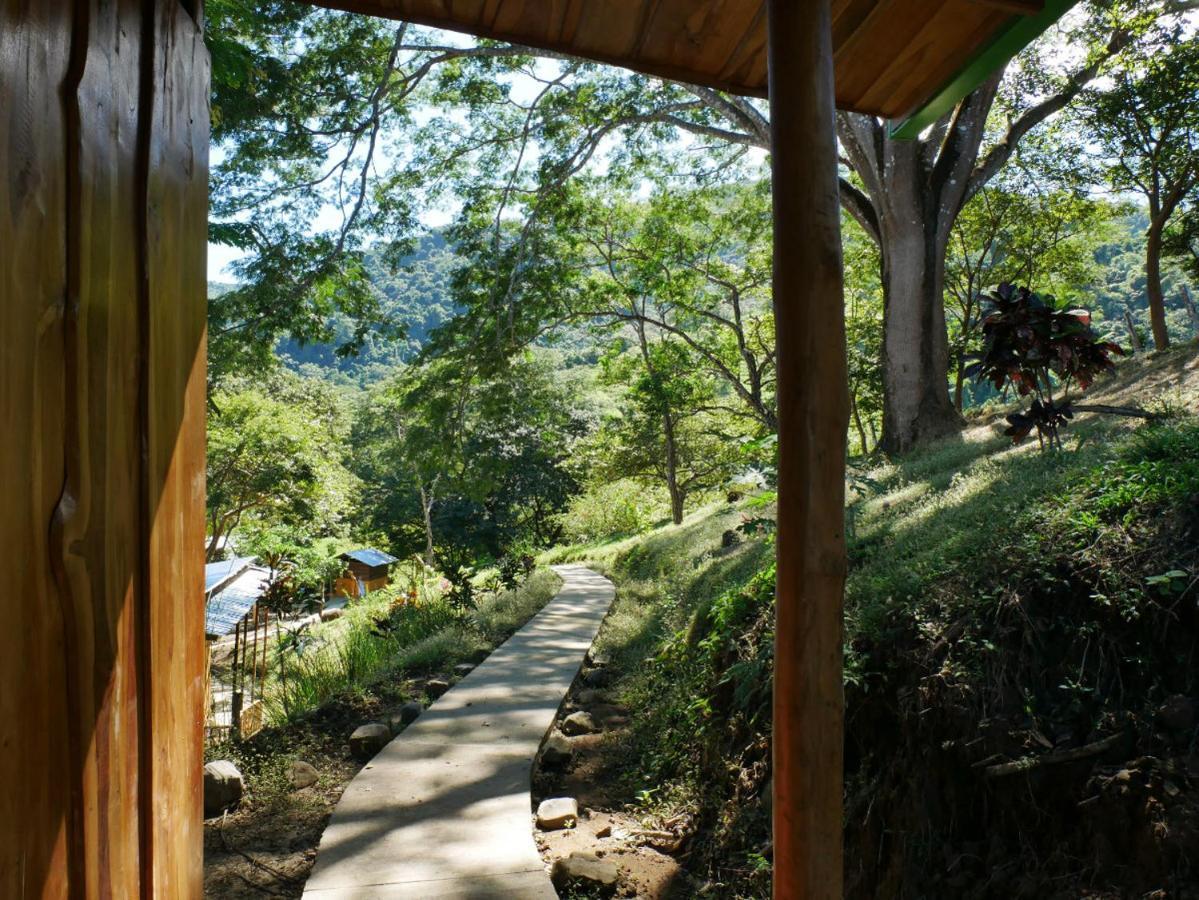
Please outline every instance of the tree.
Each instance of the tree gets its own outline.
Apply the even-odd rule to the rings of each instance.
[[[606,197],[592,193],[582,205],[587,214],[577,225],[583,248],[577,269],[591,272],[573,291],[570,285],[555,287],[565,320],[594,322],[609,329],[631,326],[644,351],[648,336],[684,344],[688,361],[722,386],[729,403],[713,392],[710,402],[723,414],[748,420],[769,432],[777,429],[774,389],[775,355],[770,289],[772,247],[769,184],[761,180],[745,184],[686,190],[658,189],[646,204],[631,202],[610,190]]]
[[[547,256],[533,226],[560,211],[562,186],[588,169],[614,172],[664,163],[677,170],[687,151],[678,136],[689,135],[695,177],[720,179],[729,162],[753,147],[769,151],[770,123],[763,104],[706,88],[676,84],[537,51],[488,43],[471,47],[440,43],[436,34],[401,26],[389,33],[362,32],[351,47],[349,27],[307,30],[316,18],[294,22],[260,49],[262,68],[306,77],[307,94],[269,107],[243,99],[244,83],[231,83],[236,102],[218,96],[218,110],[233,109],[239,129],[227,128],[229,151],[214,180],[214,209],[219,213],[217,236],[251,252],[242,272],[251,284],[231,298],[235,314],[213,331],[218,336],[233,328],[251,337],[260,318],[278,330],[291,323],[272,320],[273,310],[287,311],[303,297],[343,297],[325,273],[336,270],[353,302],[360,242],[366,228],[391,237],[402,234],[418,197],[452,191],[462,202],[460,246],[475,270],[510,273],[486,291],[498,318],[514,314],[525,291],[526,262]],[[1065,69],[1034,49],[1010,76],[1017,89],[1001,92],[997,73],[915,141],[894,140],[886,124],[869,116],[844,114],[838,122],[847,170],[842,183],[842,203],[880,246],[885,305],[883,446],[895,452],[959,427],[947,389],[949,356],[942,301],[943,268],[950,230],[963,205],[995,176],[1029,132],[1069,104],[1128,43],[1132,28],[1181,4],[1160,0],[1127,24],[1121,3],[1097,3],[1069,37],[1087,50],[1074,69]],[[340,227],[311,239],[304,237],[322,204],[343,211]],[[375,149],[404,129],[413,140],[383,164]],[[318,197],[286,213],[279,210],[298,192]],[[519,240],[499,246],[520,208]],[[417,123],[412,111],[419,102],[442,112]],[[310,304],[298,320],[315,322],[320,309]],[[218,29],[225,37],[213,42],[237,44],[235,29]],[[988,133],[1002,111],[1008,122]],[[279,225],[288,214],[299,228]],[[489,222],[496,241],[482,236]]]
[[[567,461],[577,442],[595,422],[579,374],[563,370],[555,354],[539,350],[510,359],[505,369],[485,372],[461,359],[432,359],[399,372],[392,381],[374,390],[360,408],[354,435],[354,470],[373,487],[371,505],[367,512],[370,528],[385,533],[400,552],[419,552],[432,561],[464,592],[471,569],[482,559],[497,560],[522,543],[544,547],[557,539],[557,516],[578,488]]]
[[[877,445],[883,410],[882,356],[883,316],[883,299],[879,274],[879,255],[877,246],[850,217],[843,213],[842,222],[848,378],[850,394],[850,422],[862,456],[872,452]]]
[[[964,204],[995,177],[1029,133],[1066,107],[1127,45],[1144,20],[1167,13],[1164,5],[1130,11],[1119,4],[1096,5],[1084,22],[1069,29],[1069,39],[1088,48],[1084,58],[1054,54],[1033,48],[1005,79],[998,72],[913,142],[893,139],[887,123],[860,114],[842,114],[838,121],[846,172],[841,184],[843,205],[879,245],[884,298],[883,382],[884,402],[882,446],[900,452],[924,440],[955,430],[961,422],[948,397],[948,344],[942,303],[945,256],[951,228]],[[543,96],[524,110],[522,134],[512,137],[512,158],[525,159],[528,134],[549,135],[527,178],[506,178],[510,190],[491,188],[503,208],[517,191],[527,208],[526,224],[554,216],[563,180],[574,175],[609,136],[619,132],[628,143],[612,155],[642,166],[682,133],[701,139],[706,160],[716,153],[718,164],[698,163],[696,178],[719,178],[725,162],[747,148],[769,149],[770,121],[763,105],[702,87],[660,83],[637,76],[596,75],[590,66],[565,68],[557,78],[544,80]],[[491,299],[500,310],[523,300],[520,290],[508,288]],[[472,258],[484,269],[491,261],[484,255]]]
[[[431,32],[376,18],[316,10],[303,4],[210,0],[205,5],[205,40],[212,57],[212,140],[218,151],[211,178],[210,240],[244,253],[234,267],[240,283],[210,300],[210,367],[215,381],[231,373],[260,371],[274,363],[273,349],[284,336],[301,345],[336,342],[336,353],[349,356],[364,347],[372,334],[399,337],[403,329],[385,310],[382,295],[371,287],[369,267],[373,259],[393,269],[412,248],[420,189],[437,175],[395,142],[396,135],[418,133],[415,97],[427,98],[439,66],[463,59],[528,59],[527,49],[497,46],[426,49]]]
[[[1163,241],[1167,226],[1199,181],[1199,40],[1184,36],[1182,26],[1154,30],[1153,39],[1144,41],[1146,52],[1139,55],[1136,63],[1114,74],[1111,89],[1088,91],[1089,120],[1106,162],[1112,184],[1118,190],[1135,192],[1145,197],[1149,208],[1149,227],[1145,245],[1145,267],[1150,314],[1155,348],[1162,349],[1169,345],[1161,267]]]
[[[232,393],[219,392],[213,397],[208,428],[208,489],[207,496],[208,534],[207,559],[217,559],[226,541],[240,526],[266,530],[278,525],[303,526],[313,535],[334,532],[345,525],[357,491],[357,483],[341,463],[337,434],[329,421],[309,406],[274,398],[257,389],[245,387]]]
[[[618,414],[612,417],[594,439],[596,468],[609,482],[629,477],[667,488],[673,523],[682,523],[689,496],[721,486],[733,474],[743,433],[737,430],[733,419],[712,404],[713,380],[697,365],[696,354],[687,344],[665,331],[652,332],[644,321],[635,321],[631,329],[635,336],[631,346],[605,359],[605,380],[610,384],[627,385]]]

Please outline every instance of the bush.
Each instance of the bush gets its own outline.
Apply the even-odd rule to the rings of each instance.
[[[568,542],[587,543],[618,536],[640,534],[668,515],[669,506],[662,488],[649,488],[631,479],[622,479],[611,483],[592,487],[572,500],[569,507],[560,517],[564,540]]]

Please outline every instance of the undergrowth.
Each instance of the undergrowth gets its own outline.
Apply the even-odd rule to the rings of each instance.
[[[1199,423],[1184,418],[1133,428],[1127,422],[1093,421],[1075,424],[1064,452],[1048,454],[1011,446],[980,428],[912,457],[878,464],[853,482],[846,630],[847,897],[1057,897],[1195,890],[1187,862],[1199,845],[1196,793],[1174,759],[1192,753],[1196,736],[1163,731],[1161,709],[1199,695],[1194,663],[1199,627],[1196,599],[1199,548]],[[694,816],[687,866],[728,898],[769,896],[769,698],[773,609],[773,548],[759,538],[727,546],[722,538],[751,514],[722,504],[644,536],[555,551],[555,559],[588,559],[616,580],[619,596],[598,643],[613,660],[622,701],[637,712],[631,731],[614,749],[629,800],[649,817]]]
[[[350,605],[341,619],[314,627],[277,644],[271,656],[271,674],[266,693],[268,717],[273,724],[282,724],[304,715],[341,695],[360,693],[382,679],[443,671],[501,643],[551,599],[562,581],[551,570],[537,570],[517,588],[485,595],[474,609],[460,610],[441,598],[421,604],[395,604],[393,591],[380,591]]]

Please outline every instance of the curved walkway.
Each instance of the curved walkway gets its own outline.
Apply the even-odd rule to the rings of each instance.
[[[582,566],[556,566],[565,584],[547,606],[380,752],[348,785],[321,840],[318,856],[303,897],[313,900],[349,900],[419,898],[554,900],[556,896],[533,839],[530,792],[531,763],[615,595],[610,581]]]

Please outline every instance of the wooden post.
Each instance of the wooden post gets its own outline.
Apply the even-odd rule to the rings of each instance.
[[[199,897],[202,893],[202,759],[205,649],[202,608],[204,514],[205,252],[207,194],[208,60],[198,23],[177,0],[59,3],[0,0],[0,285],[0,486],[0,542],[11,561],[11,580],[0,601],[0,898]]]
[[[842,897],[842,766],[843,744],[842,621],[845,568],[844,473],[849,411],[846,364],[830,0],[769,0],[769,50],[774,202],[774,301],[778,355],[779,465],[777,600],[773,735],[774,897],[778,900],[812,900]]]

